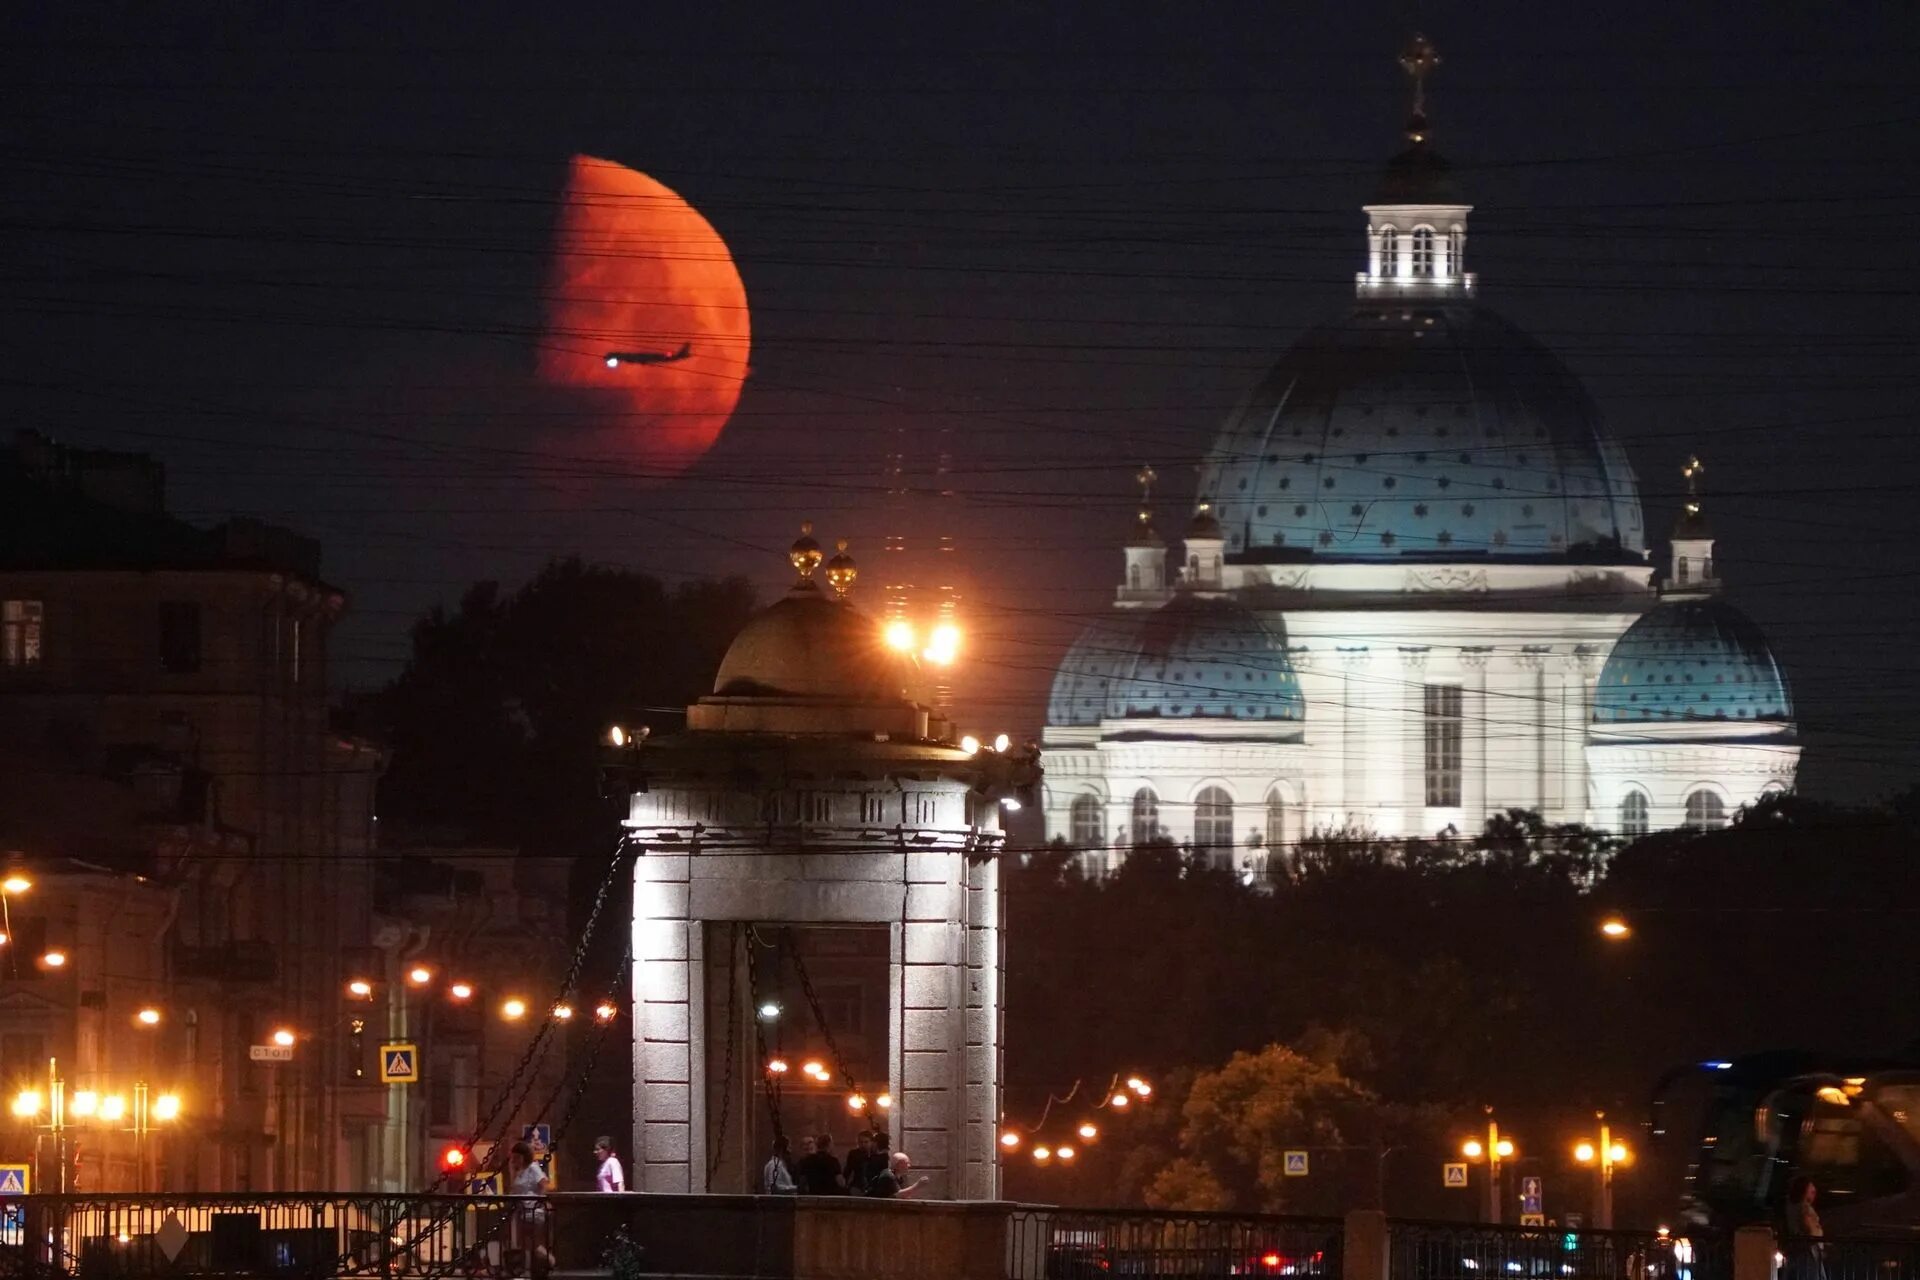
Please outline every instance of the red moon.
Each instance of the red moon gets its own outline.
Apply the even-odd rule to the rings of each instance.
[[[677,475],[698,460],[716,441],[738,402],[748,369],[751,327],[746,290],[726,244],[710,223],[677,193],[641,172],[609,161],[577,154],[572,160],[557,229],[548,296],[548,327],[537,365],[543,383],[586,393],[595,406],[620,419],[620,428],[604,433],[617,454],[663,476]]]

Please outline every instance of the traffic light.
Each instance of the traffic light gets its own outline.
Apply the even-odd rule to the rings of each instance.
[[[443,1149],[440,1156],[439,1167],[443,1173],[455,1174],[464,1168],[467,1158],[464,1148],[455,1143]]]

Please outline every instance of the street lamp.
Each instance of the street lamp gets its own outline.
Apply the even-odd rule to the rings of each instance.
[[[272,1034],[271,1038],[274,1045],[284,1048],[292,1048],[296,1042],[296,1035],[292,1030],[284,1027],[275,1030]]]
[[[1497,1225],[1502,1221],[1501,1162],[1516,1157],[1517,1149],[1512,1140],[1501,1137],[1497,1122],[1489,1116],[1487,1134],[1484,1144],[1477,1139],[1469,1139],[1461,1145],[1461,1154],[1469,1161],[1478,1161],[1484,1158],[1488,1166],[1487,1201],[1487,1221]]]
[[[136,1022],[143,1026],[151,1027],[156,1026],[162,1021],[163,1016],[160,1009],[150,1006],[140,1009],[135,1016]]]
[[[1599,927],[1601,934],[1611,940],[1622,940],[1631,936],[1632,930],[1626,921],[1617,916],[1612,916],[1603,921]]]
[[[1610,1229],[1613,1224],[1613,1205],[1612,1182],[1614,1169],[1630,1162],[1631,1154],[1626,1145],[1613,1139],[1610,1127],[1603,1112],[1596,1114],[1600,1122],[1598,1143],[1582,1140],[1574,1148],[1574,1157],[1579,1164],[1595,1166],[1598,1173],[1595,1224],[1600,1229]]]
[[[22,874],[13,873],[6,876],[5,880],[0,880],[0,890],[9,895],[18,895],[27,892],[32,886],[32,881]]]
[[[408,979],[411,984],[417,986],[424,986],[432,980],[433,975],[432,970],[424,966],[415,966],[409,971]]]

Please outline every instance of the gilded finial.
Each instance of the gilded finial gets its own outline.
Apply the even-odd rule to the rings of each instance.
[[[846,554],[849,541],[845,539],[839,539],[836,545],[836,553],[826,564],[825,575],[837,598],[845,599],[858,574],[857,566],[853,558]]]
[[[1407,130],[1408,139],[1416,143],[1425,142],[1427,129],[1425,89],[1425,79],[1441,62],[1436,47],[1423,35],[1416,32],[1399,58],[1399,63],[1410,79],[1412,88],[1412,107]]]
[[[1136,474],[1135,479],[1141,490],[1141,500],[1143,507],[1151,501],[1152,486],[1157,479],[1157,474],[1151,464],[1143,464]]]
[[[1696,516],[1700,513],[1699,490],[1700,479],[1704,474],[1704,465],[1697,455],[1689,455],[1682,467],[1682,472],[1688,484],[1688,498],[1685,504],[1687,515]]]
[[[819,543],[812,537],[813,523],[806,520],[801,527],[801,536],[790,547],[788,558],[797,573],[799,584],[810,584],[813,574],[822,561],[823,553]]]

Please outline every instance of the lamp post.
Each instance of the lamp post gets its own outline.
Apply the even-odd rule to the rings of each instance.
[[[1627,1146],[1614,1140],[1603,1111],[1595,1114],[1600,1121],[1598,1145],[1582,1140],[1575,1146],[1574,1153],[1577,1162],[1596,1166],[1597,1173],[1595,1224],[1599,1229],[1611,1229],[1613,1225],[1613,1174],[1615,1167],[1630,1162],[1631,1154]]]
[[[1488,1166],[1486,1221],[1497,1226],[1502,1220],[1502,1161],[1513,1158],[1516,1154],[1515,1143],[1501,1136],[1497,1122],[1492,1116],[1489,1108],[1487,1135],[1484,1145],[1477,1139],[1469,1140],[1462,1145],[1462,1154],[1469,1161],[1485,1160]]]

